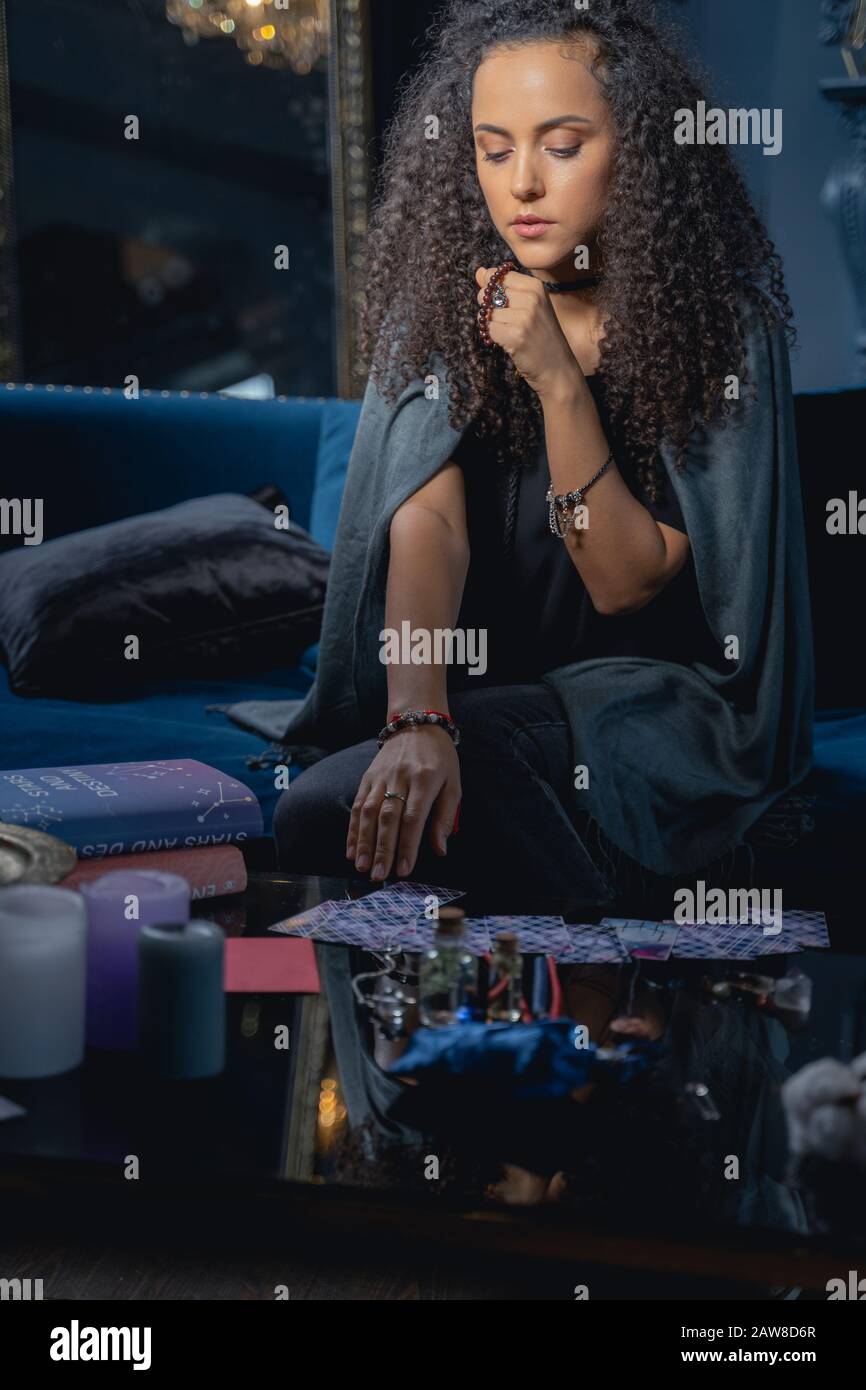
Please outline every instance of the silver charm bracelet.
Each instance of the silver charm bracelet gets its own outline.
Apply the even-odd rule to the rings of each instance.
[[[580,488],[561,495],[554,494],[552,478],[546,496],[549,507],[549,524],[552,535],[564,540],[574,522],[574,509],[582,505],[583,495],[607,470],[613,462],[613,454],[609,452],[607,460],[588,482]],[[572,509],[566,517],[564,528],[560,523],[559,512],[567,512]]]

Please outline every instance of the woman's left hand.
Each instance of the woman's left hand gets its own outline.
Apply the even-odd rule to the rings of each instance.
[[[488,324],[490,338],[509,354],[519,372],[541,398],[583,383],[583,374],[563,332],[542,282],[533,276],[513,271],[507,273],[500,282],[509,300],[508,308],[493,308]],[[495,268],[479,267],[476,271],[476,280],[480,287],[476,298],[480,307],[483,297],[483,291]]]

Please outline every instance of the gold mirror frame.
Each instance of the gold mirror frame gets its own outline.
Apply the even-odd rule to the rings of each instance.
[[[369,0],[331,0],[331,59],[329,63],[329,115],[332,180],[332,213],[335,295],[335,342],[337,391],[341,397],[363,396],[365,380],[357,361],[357,328],[364,297],[366,243],[371,198],[369,153],[373,134]]]
[[[369,153],[373,131],[372,118],[369,0],[330,0],[331,36],[328,63],[328,138],[330,147],[334,284],[334,357],[337,395],[352,398],[363,394],[364,381],[357,362],[357,327],[364,294],[365,247],[370,205]],[[20,333],[14,204],[13,131],[10,101],[5,0],[0,0],[0,381],[19,382],[21,375]]]

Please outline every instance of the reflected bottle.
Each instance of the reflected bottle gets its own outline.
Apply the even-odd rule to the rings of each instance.
[[[492,955],[488,993],[487,1022],[499,1022],[516,1023],[522,1018],[521,1003],[523,963],[518,947],[516,933],[504,930],[497,934]]]
[[[419,986],[419,1009],[420,1021],[423,1026],[441,1026],[465,1021],[473,1017],[476,988],[477,962],[465,945],[465,913],[459,909],[446,907],[440,909],[432,944],[421,956]]]

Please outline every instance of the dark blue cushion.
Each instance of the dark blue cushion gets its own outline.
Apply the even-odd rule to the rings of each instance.
[[[279,660],[291,665],[319,634],[329,562],[328,554],[301,528],[277,529],[273,511],[246,497],[226,494],[196,500],[0,554],[0,588],[6,596],[0,612],[0,638],[14,691],[29,695],[102,696],[161,678],[229,677],[269,669]]]

